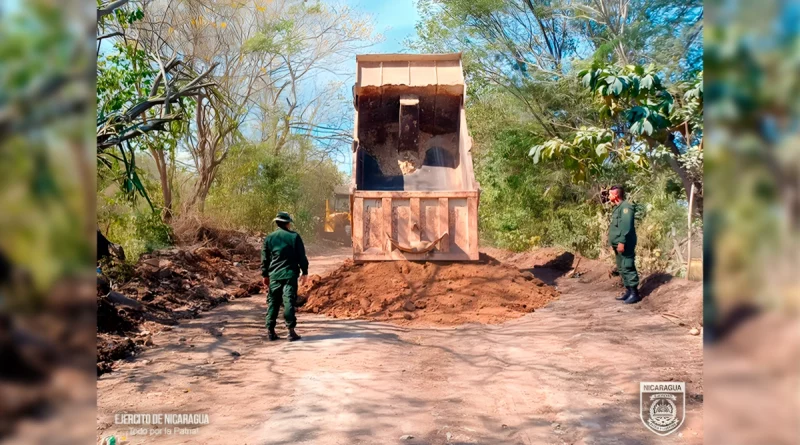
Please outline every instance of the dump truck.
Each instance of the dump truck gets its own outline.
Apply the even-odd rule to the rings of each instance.
[[[356,56],[357,79],[353,89],[355,114],[350,193],[352,220],[353,259],[357,262],[397,260],[460,261],[478,261],[478,210],[480,187],[474,176],[471,151],[472,141],[468,131],[464,107],[466,91],[460,53],[450,54],[371,54]]]

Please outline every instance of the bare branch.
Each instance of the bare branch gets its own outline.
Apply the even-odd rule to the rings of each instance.
[[[97,40],[98,42],[103,40],[104,39],[113,37],[118,36],[124,36],[124,33],[120,32],[121,31],[118,31],[110,33],[97,37]]]
[[[103,17],[110,14],[115,10],[127,4],[131,0],[117,0],[105,6],[97,8],[97,19],[99,20]]]

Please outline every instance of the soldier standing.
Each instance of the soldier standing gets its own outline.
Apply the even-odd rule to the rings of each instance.
[[[283,305],[285,322],[289,332],[288,341],[294,341],[302,338],[295,332],[296,320],[295,311],[299,277],[302,284],[307,279],[308,271],[308,263],[303,242],[299,234],[290,229],[290,225],[293,221],[287,212],[279,212],[274,220],[278,228],[264,239],[261,255],[261,268],[263,283],[268,290],[268,309],[266,319],[266,325],[270,342],[279,339],[275,331],[279,308]]]
[[[622,186],[616,185],[609,190],[609,200],[615,207],[612,214],[609,230],[609,241],[615,255],[616,265],[627,291],[615,299],[621,300],[626,304],[634,304],[642,300],[638,290],[639,278],[635,263],[635,249],[637,240],[634,220],[635,210],[632,204],[625,200],[625,192]]]

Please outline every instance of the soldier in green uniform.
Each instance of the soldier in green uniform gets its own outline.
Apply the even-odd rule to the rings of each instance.
[[[293,221],[287,212],[279,212],[274,220],[278,228],[264,239],[261,255],[261,271],[264,285],[268,288],[268,309],[266,319],[266,324],[270,341],[280,339],[275,331],[279,309],[283,304],[285,322],[289,332],[289,341],[295,341],[301,338],[295,331],[296,321],[295,310],[299,277],[302,284],[307,279],[308,271],[308,263],[303,242],[299,234],[290,229],[290,225]]]
[[[612,214],[609,230],[609,241],[615,256],[617,269],[622,277],[626,292],[615,299],[621,300],[626,304],[634,304],[642,300],[638,290],[639,278],[635,263],[635,249],[637,240],[634,221],[635,211],[634,206],[625,199],[625,193],[622,186],[613,186],[609,192],[609,200],[615,207]]]

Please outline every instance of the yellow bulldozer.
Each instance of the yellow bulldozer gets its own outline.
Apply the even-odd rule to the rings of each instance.
[[[325,238],[344,243],[349,245],[351,242],[351,230],[352,224],[350,206],[350,194],[348,186],[338,186],[334,188],[334,194],[332,199],[326,199],[325,208],[325,215],[322,235]]]

